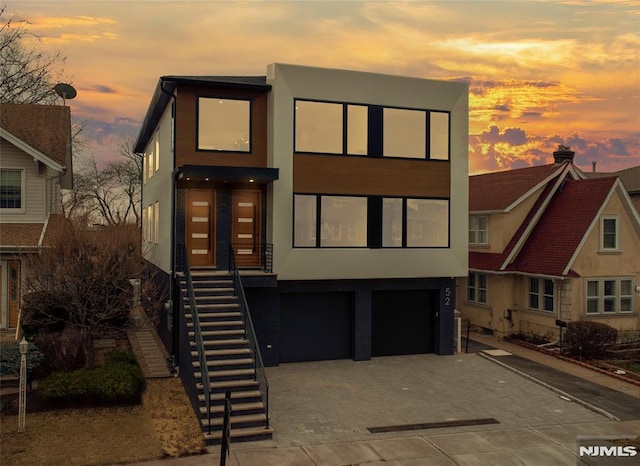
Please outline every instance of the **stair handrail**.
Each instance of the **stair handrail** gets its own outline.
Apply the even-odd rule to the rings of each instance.
[[[182,267],[182,271],[186,282],[188,299],[194,328],[194,342],[197,349],[198,359],[200,367],[201,377],[203,388],[204,399],[207,415],[207,424],[208,422],[207,432],[211,434],[211,386],[204,345],[195,297],[190,269],[186,252],[186,248],[183,243],[179,243],[178,249],[181,257],[179,263]]]
[[[230,245],[229,262],[229,272],[233,281],[234,290],[239,302],[239,308],[244,320],[244,333],[250,349],[254,355],[253,361],[254,365],[254,377],[258,385],[262,402],[265,409],[266,421],[265,429],[269,429],[269,386],[261,353],[257,340],[253,323],[247,302],[238,267],[237,267],[234,254],[233,247]]]

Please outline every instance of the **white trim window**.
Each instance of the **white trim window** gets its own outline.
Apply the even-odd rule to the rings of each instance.
[[[602,215],[600,222],[600,247],[601,251],[606,252],[619,251],[619,221],[620,223],[619,215]]]
[[[471,272],[467,279],[467,301],[474,303],[483,304],[487,304],[487,276],[486,274]]]
[[[154,235],[154,240],[153,242],[157,244],[159,241],[159,212],[160,214],[159,202],[155,202],[154,207],[154,213],[153,218],[154,222],[153,229],[154,227],[153,237]]]
[[[488,216],[479,216],[473,215],[469,217],[469,245],[488,245]]]
[[[160,155],[160,146],[159,135],[159,131],[157,131],[155,137],[154,151],[155,157],[155,169],[156,173],[159,169]]]
[[[528,309],[533,310],[550,313],[555,312],[555,289],[553,280],[550,279],[529,277],[528,304]]]
[[[632,312],[634,307],[633,299],[634,281],[632,278],[602,278],[598,279],[586,279],[586,315],[592,315],[605,314],[628,313]]]
[[[25,212],[25,174],[23,169],[3,169],[0,170],[0,209],[6,213],[13,212]]]

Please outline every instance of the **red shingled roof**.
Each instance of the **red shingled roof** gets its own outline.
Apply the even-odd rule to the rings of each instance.
[[[513,263],[506,267],[508,271],[539,274],[553,276],[562,276],[576,250],[617,179],[612,177],[581,180],[575,180],[569,179],[556,193]]]
[[[552,164],[471,176],[469,180],[469,212],[504,210],[530,190],[557,171],[561,170],[561,166]]]
[[[70,108],[65,106],[20,104],[10,104],[2,103],[0,107],[0,127],[7,131],[60,165],[68,165],[67,155],[70,154]]]

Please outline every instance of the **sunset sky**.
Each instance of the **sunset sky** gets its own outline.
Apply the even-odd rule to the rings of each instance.
[[[268,63],[278,62],[469,82],[470,102],[469,169],[473,173],[549,163],[558,144],[569,145],[576,153],[576,166],[589,171],[594,160],[599,171],[612,171],[640,164],[640,7],[636,1],[417,1],[413,2],[301,1],[61,1],[0,0],[7,7],[2,20],[14,14],[30,21],[29,29],[40,37],[41,47],[67,55],[65,73],[78,91],[77,98],[68,102],[76,119],[87,121],[86,136],[98,161],[114,158],[123,134],[136,135],[160,75],[265,75]]]

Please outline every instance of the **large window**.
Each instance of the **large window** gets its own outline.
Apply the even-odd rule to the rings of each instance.
[[[467,280],[467,301],[475,303],[483,304],[487,304],[487,275],[480,273],[470,273]]]
[[[586,283],[586,314],[606,314],[625,313],[633,311],[633,279],[629,278],[606,278],[595,280],[589,279]]]
[[[382,247],[402,247],[403,243],[403,198],[384,198],[382,206]]]
[[[372,248],[389,247],[449,247],[449,201],[437,199],[395,198],[383,198],[376,196],[342,196],[295,194],[294,199],[294,247],[368,247]]]
[[[383,155],[387,157],[422,158],[426,157],[426,111],[389,108],[384,108],[383,113]]]
[[[488,220],[487,216],[469,216],[469,245],[488,245]]]
[[[198,149],[203,150],[242,152],[251,152],[250,133],[251,105],[250,100],[240,100],[220,98],[200,97],[198,101]]]
[[[406,242],[408,247],[444,247],[448,246],[449,239],[448,235],[449,215],[449,209],[448,200],[424,199],[406,199],[406,212],[407,238]]]
[[[24,195],[23,190],[23,170],[19,169],[2,169],[0,172],[0,208],[5,209],[23,209],[23,199]]]
[[[316,233],[317,227],[317,197],[314,195],[294,195],[294,247],[315,247],[317,237]]]
[[[601,250],[606,251],[616,251],[619,249],[618,226],[618,217],[612,215],[610,216],[603,216],[601,219]]]
[[[449,135],[450,116],[448,112],[417,109],[408,109],[356,104],[312,101],[295,99],[295,152],[342,155],[363,155],[375,157],[392,157],[439,160],[449,160]]]
[[[449,114],[444,112],[430,112],[430,120],[429,124],[430,132],[430,142],[429,159],[445,160],[449,160]]]
[[[321,196],[321,230],[320,247],[365,247],[367,244],[367,198],[361,197]]]
[[[555,292],[553,280],[531,277],[529,280],[529,292],[528,309],[546,312],[554,312],[555,308],[554,306],[555,302]]]

